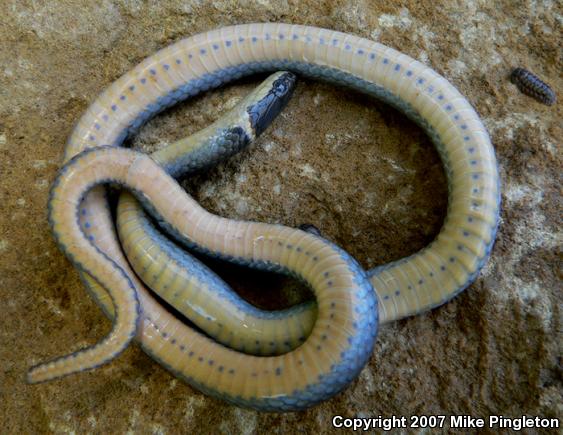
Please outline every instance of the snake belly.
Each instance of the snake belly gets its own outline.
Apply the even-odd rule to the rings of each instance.
[[[307,26],[268,23],[234,26],[208,32],[180,41],[154,54],[109,87],[92,105],[79,122],[69,140],[66,152],[67,160],[86,149],[104,144],[119,145],[129,133],[134,131],[155,114],[178,101],[236,78],[256,72],[283,69],[349,86],[380,98],[402,111],[424,128],[438,148],[448,176],[449,194],[448,214],[439,235],[431,245],[410,257],[374,270],[371,280],[379,293],[381,318],[385,320],[417,313],[443,303],[470,284],[488,257],[497,227],[500,196],[499,179],[495,156],[487,132],[472,107],[454,87],[428,67],[390,48],[356,36]],[[263,409],[294,409],[316,403],[314,399],[302,405],[288,405],[285,399],[296,397],[287,391],[277,395],[285,378],[265,374],[269,387],[257,394],[254,380],[263,379],[245,370],[247,354],[235,360],[244,372],[234,383],[214,383],[214,366],[205,366],[206,372],[195,374],[198,368],[189,364],[181,348],[195,333],[160,306],[134,277],[121,253],[103,192],[98,188],[86,197],[84,208],[94,223],[92,236],[97,247],[122,267],[136,286],[142,311],[137,336],[143,349],[174,372],[202,390],[242,405]],[[313,358],[308,369],[313,380],[321,362],[320,358]]]

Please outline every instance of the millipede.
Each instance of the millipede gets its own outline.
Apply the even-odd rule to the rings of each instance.
[[[518,67],[513,70],[510,77],[512,83],[516,85],[521,92],[529,96],[546,105],[550,106],[554,104],[556,100],[556,95],[552,88],[533,73],[523,68]]]

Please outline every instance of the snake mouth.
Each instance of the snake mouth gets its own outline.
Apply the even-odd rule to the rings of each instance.
[[[263,132],[287,104],[292,95],[295,88],[296,78],[295,74],[288,72],[282,72],[279,77],[275,79],[268,93],[262,98],[247,108],[251,125],[257,137]]]

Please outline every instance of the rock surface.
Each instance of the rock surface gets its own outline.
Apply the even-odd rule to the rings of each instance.
[[[552,1],[500,2],[446,0],[439,8],[432,2],[305,1],[179,2],[104,1],[100,4],[72,1],[23,2],[3,0],[0,31],[0,286],[3,296],[0,327],[0,386],[2,433],[84,432],[201,433],[330,432],[332,415],[367,416],[463,414],[484,417],[489,415],[562,417],[561,166],[562,106],[545,107],[518,92],[507,78],[513,66],[527,67],[553,86],[560,97],[563,90],[561,38],[562,5]],[[115,361],[95,371],[36,386],[25,385],[23,376],[30,365],[95,342],[109,331],[109,323],[86,294],[76,272],[54,244],[46,220],[47,193],[62,157],[65,140],[77,119],[101,90],[152,52],[183,37],[225,25],[260,21],[285,21],[327,27],[378,40],[428,64],[457,86],[482,116],[497,151],[503,185],[501,226],[491,260],[473,285],[453,301],[429,313],[382,327],[371,361],[357,381],[336,398],[304,413],[266,414],[235,408],[198,392],[172,376],[133,345]],[[224,216],[288,224],[313,223],[368,268],[406,256],[425,246],[438,233],[445,211],[447,190],[439,159],[427,137],[405,117],[376,100],[302,79],[289,106],[254,146],[215,169],[186,183],[186,187],[209,209]],[[147,152],[210,124],[258,82],[255,78],[178,105],[150,122],[132,143]],[[291,282],[269,276],[241,279],[237,270],[228,269],[228,279],[256,304],[270,308],[300,300],[304,293]]]

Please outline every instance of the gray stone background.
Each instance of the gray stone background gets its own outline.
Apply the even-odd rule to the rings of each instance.
[[[171,433],[183,432],[234,433],[331,432],[331,416],[426,415],[449,414],[562,417],[561,316],[561,103],[548,108],[519,93],[507,78],[512,66],[525,66],[542,77],[562,95],[562,3],[555,1],[354,1],[350,0],[170,1],[0,1],[0,291],[0,417],[2,433],[104,433],[108,432]],[[491,260],[472,286],[453,301],[429,313],[382,327],[370,363],[348,389],[328,402],[303,413],[266,414],[240,409],[205,396],[173,377],[133,345],[115,361],[95,371],[36,386],[22,382],[29,365],[97,341],[109,331],[109,323],[86,294],[75,271],[54,244],[46,220],[47,193],[62,157],[64,145],[75,121],[104,88],[154,51],[189,35],[235,23],[281,21],[323,26],[377,40],[428,64],[457,86],[482,116],[496,149],[503,185],[501,226]],[[213,170],[186,182],[187,189],[210,210],[225,216],[297,225],[309,221],[354,255],[367,268],[406,256],[425,246],[439,231],[446,207],[446,184],[437,154],[421,130],[384,104],[342,89],[301,79],[295,95],[285,111],[253,147]],[[233,105],[259,81],[253,78],[183,103],[150,122],[132,144],[147,152],[206,126]],[[269,309],[303,299],[303,292],[288,280],[263,276],[242,279],[240,271],[227,269],[227,279],[254,302]]]

